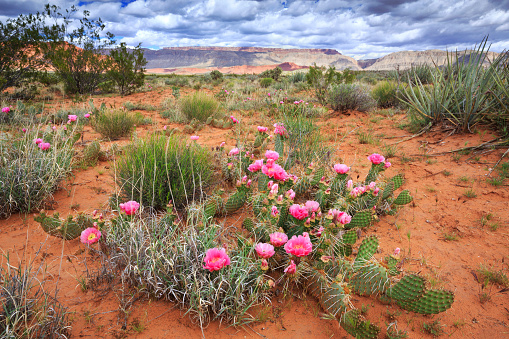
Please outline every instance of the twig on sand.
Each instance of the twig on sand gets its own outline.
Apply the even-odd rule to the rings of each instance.
[[[480,149],[486,147],[495,147],[493,148],[499,147],[503,147],[504,142],[496,143],[495,142],[502,138],[496,138],[489,141],[488,141],[476,146],[470,146],[443,152],[431,154],[426,154],[426,156],[439,156],[457,152],[465,151],[470,150],[475,150]],[[422,156],[422,154],[414,154],[410,156]]]
[[[492,172],[493,172],[498,165],[501,161],[506,155],[509,151],[509,148],[508,148],[493,167],[494,168],[491,168],[487,176],[490,177]]]
[[[431,128],[432,124],[430,122],[429,124],[422,128],[418,133],[406,138],[401,140],[387,145],[388,146],[398,144],[402,142],[404,142],[412,139],[421,135],[425,133]]]

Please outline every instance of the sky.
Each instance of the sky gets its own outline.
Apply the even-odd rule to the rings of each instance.
[[[408,50],[418,51],[431,49],[454,50],[471,49],[489,35],[490,51],[499,52],[509,48],[509,0],[365,0],[361,1],[353,0],[178,0],[129,0],[125,1],[105,0],[89,1],[55,0],[50,3],[67,9],[74,5],[81,11],[88,10],[92,19],[101,18],[109,31],[117,36],[117,42],[124,42],[129,46],[135,46],[140,42],[144,48],[199,46],[305,48],[329,48],[356,59],[378,58],[393,52]],[[31,0],[0,0],[0,22],[21,14],[35,13],[42,10],[47,1]]]

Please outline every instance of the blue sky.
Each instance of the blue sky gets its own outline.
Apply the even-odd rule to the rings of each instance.
[[[142,47],[157,48],[176,46],[249,46],[291,48],[331,48],[357,59],[375,58],[400,50],[453,49],[472,48],[488,34],[492,51],[499,52],[509,47],[509,0],[415,0],[407,1],[397,0],[365,1],[321,0],[139,0],[118,1],[108,0],[92,1],[56,0],[51,3],[65,9],[74,4],[81,9],[90,11],[92,18],[101,18],[106,25],[106,29],[116,35],[120,41],[132,46],[142,43]],[[23,14],[41,11],[47,1],[29,0],[0,0],[0,21]]]

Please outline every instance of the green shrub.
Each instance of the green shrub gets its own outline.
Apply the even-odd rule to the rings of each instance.
[[[8,137],[0,142],[0,217],[8,217],[11,213],[20,212],[28,212],[39,209],[50,195],[57,189],[58,185],[71,171],[73,152],[72,147],[74,139],[70,139],[73,135],[70,130],[66,131],[59,129],[55,132],[42,133],[32,126],[19,138]],[[52,145],[49,150],[42,151],[33,141],[37,138],[41,138],[48,142]]]
[[[377,103],[378,107],[383,108],[387,108],[397,106],[399,102],[398,97],[398,85],[396,82],[388,81],[383,81],[376,84],[373,88],[371,93],[373,98]]]
[[[182,76],[174,76],[173,78],[167,79],[165,81],[165,85],[175,87],[185,87],[189,86],[189,79]]]
[[[258,75],[259,78],[271,78],[276,81],[279,81],[280,77],[282,73],[282,69],[279,67],[275,67],[277,68],[267,70],[263,72]]]
[[[196,119],[202,122],[206,121],[208,117],[216,115],[219,105],[215,98],[209,96],[203,92],[196,92],[191,96],[187,96],[182,98],[180,102],[180,107],[183,113],[188,120]]]
[[[223,79],[223,75],[220,71],[216,70],[214,70],[210,72],[210,76],[212,80],[221,80]]]
[[[96,114],[94,116],[92,123],[93,128],[105,138],[115,140],[130,135],[136,123],[136,118],[131,112],[124,110],[117,109],[113,110],[108,110],[100,111]]]
[[[144,67],[147,63],[140,43],[130,52],[123,41],[118,48],[110,50],[110,57],[108,65],[107,75],[117,86],[122,96],[133,92],[138,88],[142,87],[144,83]]]
[[[262,78],[260,81],[260,85],[262,88],[266,88],[270,86],[274,81],[272,78]]]
[[[208,185],[211,176],[210,161],[207,150],[195,143],[190,146],[186,145],[185,140],[178,136],[172,136],[168,138],[160,136],[153,136],[147,140],[141,139],[128,148],[123,156],[116,164],[116,182],[120,189],[120,197],[126,200],[135,200],[146,206],[151,206],[157,209],[163,209],[171,199],[176,206],[186,205],[189,201],[201,196],[203,188]]]
[[[288,77],[290,82],[293,83],[305,82],[306,80],[306,73],[298,71],[298,72],[293,73]]]
[[[376,103],[369,93],[366,88],[353,84],[339,84],[330,86],[328,92],[327,101],[331,106],[334,111],[344,112],[348,110],[353,110],[366,111],[374,107]]]

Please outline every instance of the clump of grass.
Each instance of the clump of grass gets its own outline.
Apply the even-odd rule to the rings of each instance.
[[[368,132],[365,132],[361,131],[357,133],[357,136],[360,144],[371,144],[375,145],[379,143],[379,140],[372,134]]]
[[[28,126],[28,131],[19,137],[8,137],[0,142],[0,217],[8,217],[11,213],[20,212],[29,212],[40,208],[56,189],[61,181],[71,172],[73,156],[72,146],[75,140],[71,130],[65,131],[61,129],[50,132],[43,132],[32,126]],[[48,150],[43,151],[35,144],[34,139],[42,137],[45,142],[49,142],[51,146]]]
[[[274,79],[270,78],[263,78],[261,79],[260,80],[260,85],[262,88],[266,88],[270,86],[274,81]]]
[[[428,333],[434,336],[435,337],[437,337],[443,334],[444,332],[443,326],[438,319],[432,322],[428,323],[423,323],[423,330]]]
[[[33,269],[34,261],[30,262],[25,266],[20,265],[16,266],[10,264],[8,253],[5,257],[7,261],[7,265],[0,265],[0,306],[0,338],[64,338],[68,337],[70,328],[67,309],[61,305],[59,301],[49,295],[44,289],[44,285],[37,278],[37,274],[42,269],[43,261],[40,267]]]
[[[449,233],[444,232],[443,235],[444,240],[447,241],[458,241],[459,239],[458,235],[455,232]]]
[[[464,196],[468,198],[473,198],[477,197],[477,193],[472,189],[467,189],[466,191],[465,189]]]
[[[124,154],[115,164],[116,180],[120,190],[120,197],[125,200],[135,200],[146,206],[151,206],[157,209],[163,209],[171,199],[175,205],[181,206],[201,196],[211,177],[210,161],[207,149],[195,143],[187,146],[184,139],[174,135],[168,138],[160,136],[153,136],[148,139],[139,139],[131,147],[127,148]]]
[[[114,110],[107,110],[101,111],[94,115],[92,122],[93,128],[105,138],[112,140],[115,140],[130,135],[133,130],[137,120],[131,112],[125,110],[118,109]]]
[[[83,152],[83,157],[81,161],[81,165],[85,167],[98,165],[97,164],[100,158],[105,156],[103,151],[102,153],[101,149],[100,144],[97,140],[95,140],[86,146]]]
[[[203,92],[196,92],[191,96],[187,96],[183,97],[180,101],[180,108],[183,114],[186,118],[189,121],[193,119],[197,119],[198,121],[205,122],[208,117],[216,115],[219,107],[219,104],[215,98],[209,96]]]
[[[398,84],[393,81],[381,81],[374,86],[371,92],[372,96],[377,103],[377,106],[381,108],[387,108],[397,106],[399,102],[397,98],[398,88]]]
[[[477,270],[478,273],[483,276],[485,285],[489,283],[495,284],[506,288],[509,287],[509,279],[505,273],[501,270],[497,270],[492,267],[487,266],[481,264],[479,268]]]
[[[135,285],[143,284],[149,293],[163,299],[175,301],[203,328],[212,320],[226,320],[235,325],[255,320],[255,318],[247,314],[248,308],[258,302],[263,294],[263,282],[257,261],[253,257],[253,246],[228,247],[231,264],[215,272],[209,272],[203,268],[205,252],[210,248],[221,247],[217,241],[221,227],[217,225],[209,225],[199,230],[191,220],[186,227],[174,224],[168,214],[159,219],[139,219],[135,222],[120,220],[108,233],[109,248],[114,249],[116,257],[128,282]]]
[[[327,94],[327,103],[331,105],[331,107],[334,111],[343,112],[350,110],[367,111],[375,106],[376,103],[366,88],[353,84],[337,84],[330,87]]]
[[[387,145],[382,148],[382,153],[386,159],[392,158],[396,156],[398,148],[397,149],[397,145]]]

